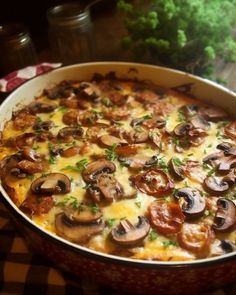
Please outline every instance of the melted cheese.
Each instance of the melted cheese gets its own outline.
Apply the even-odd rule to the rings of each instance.
[[[50,164],[47,173],[56,172],[65,173],[71,180],[71,189],[70,193],[63,195],[53,195],[55,205],[48,213],[38,216],[33,214],[32,219],[38,224],[49,231],[55,233],[55,228],[54,223],[55,215],[63,210],[58,204],[67,198],[73,196],[80,204],[86,197],[86,184],[83,179],[80,172],[68,170],[68,165],[75,166],[78,161],[85,159],[91,163],[93,155],[104,155],[104,148],[95,143],[89,143],[89,148],[85,155],[77,155],[70,158],[56,157],[55,162]],[[197,147],[191,147],[181,153],[176,154],[173,143],[165,144],[162,152],[155,147],[148,144],[141,144],[139,148],[139,155],[150,157],[157,155],[161,156],[166,163],[174,156],[182,160],[188,159],[193,160],[200,160],[208,154],[215,152],[217,144],[219,143],[217,123],[212,123],[207,133],[204,144]],[[157,199],[156,198],[137,191],[137,196],[134,198],[115,201],[106,206],[102,207],[103,217],[104,221],[113,220],[114,222],[113,227],[117,226],[122,219],[127,218],[131,223],[136,224],[139,216],[146,216],[148,206]],[[155,240],[150,240],[148,236],[144,242],[143,246],[133,248],[130,255],[135,259],[149,259],[166,261],[185,260],[191,260],[196,259],[195,255],[189,251],[183,249],[177,245],[171,245],[165,246],[165,241],[170,238],[159,234]],[[180,123],[178,108],[187,104],[200,104],[200,102],[181,94],[169,90],[168,96],[165,100],[175,106],[173,111],[165,117],[166,121],[166,130],[171,133],[174,129],[176,125]],[[139,102],[135,100],[132,91],[132,84],[128,82],[123,82],[123,93],[129,95],[127,102],[131,114],[129,120],[121,120],[122,127],[127,131],[133,130],[130,124],[132,118],[138,118],[151,114],[150,110],[148,110]],[[102,233],[92,237],[87,244],[89,248],[106,253],[113,253],[116,249],[116,245],[110,241],[109,237],[111,228],[107,227]],[[141,171],[131,171],[126,167],[122,167],[117,159],[114,162],[116,166],[115,178],[123,187],[126,196],[132,195],[134,189],[131,185],[129,178],[132,174],[137,174]],[[17,179],[11,176],[8,180],[9,185],[14,188],[17,193],[17,204],[20,205],[24,201],[29,190],[32,180],[27,178],[23,179]],[[37,114],[41,121],[52,120],[55,126],[50,130],[55,137],[61,128],[66,127],[62,120],[63,112],[59,108],[49,114]],[[4,140],[20,135],[23,132],[14,128],[12,120],[5,125],[3,132]],[[175,183],[175,188],[180,188],[186,186],[198,188],[201,191],[203,191],[201,183],[191,178],[185,178],[184,180]],[[33,146],[39,153],[44,154],[49,161],[49,144],[52,142],[37,142]],[[11,148],[5,147],[0,147],[0,159],[17,151]],[[236,238],[235,230],[229,234],[217,234],[217,238],[222,239],[230,239],[235,242]],[[102,105],[98,104],[96,107],[96,112],[102,112],[107,109]],[[81,145],[88,140],[85,138],[81,141],[76,141],[76,144]],[[40,99],[45,102],[51,102],[43,95]],[[31,127],[23,131],[25,132],[35,132]],[[99,135],[105,134],[107,129],[102,129]],[[42,174],[38,173],[34,175],[34,179],[38,178]],[[118,110],[115,108],[107,111],[112,112]],[[234,143],[228,137],[227,142]],[[66,143],[60,143],[65,149]],[[169,201],[173,200],[173,196],[169,196]],[[84,127],[85,134],[88,127]],[[209,220],[212,225],[212,216]]]

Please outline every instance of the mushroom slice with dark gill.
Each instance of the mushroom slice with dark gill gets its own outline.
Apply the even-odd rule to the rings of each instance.
[[[78,208],[75,208],[71,205],[65,207],[64,209],[64,213],[68,219],[72,221],[72,222],[83,223],[90,223],[95,222],[102,217],[102,212],[99,207],[94,206],[90,205],[92,206],[81,204],[80,205]],[[94,210],[93,212],[93,208],[96,208],[95,212]]]
[[[79,87],[80,94],[82,94],[85,98],[89,98],[93,100],[97,99],[101,94],[101,92],[98,86],[95,82],[82,82]]]
[[[174,135],[179,136],[177,137],[182,137],[187,136],[189,131],[193,126],[192,124],[185,122],[181,123],[178,123],[180,124],[176,125],[173,131]]]
[[[190,123],[195,127],[193,128],[199,128],[205,130],[209,128],[210,124],[210,123],[201,116],[200,115],[196,115],[194,116],[190,119]]]
[[[235,155],[236,157],[236,145],[232,144],[228,142],[223,142],[219,144],[216,147],[216,148],[221,150],[223,151],[225,156]]]
[[[50,104],[37,101],[34,102],[29,105],[29,109],[30,113],[34,114],[41,113],[49,113],[54,111],[57,107],[57,105],[53,103],[50,103]]]
[[[236,121],[234,121],[225,126],[224,131],[225,135],[232,139],[233,140],[235,140],[236,138]]]
[[[117,244],[125,246],[134,246],[138,244],[144,240],[144,239],[148,234],[150,229],[150,225],[148,221],[145,217],[141,216],[138,217],[139,221],[135,226],[129,222],[130,221],[126,219],[121,221],[117,228],[112,229],[111,234],[112,238]]]
[[[99,174],[96,180],[96,184],[88,189],[88,193],[93,199],[96,203],[100,203],[101,201],[112,202],[113,200],[117,200],[121,199],[124,195],[124,190],[122,186],[114,177],[114,176],[106,174]]]
[[[55,224],[56,234],[61,237],[72,242],[80,244],[80,243],[84,243],[88,242],[91,237],[102,232],[105,228],[105,224],[103,220],[99,219],[92,223],[76,223],[72,222],[66,217],[64,213],[60,213],[56,216],[55,220]]]
[[[42,160],[42,158],[40,154],[38,153],[33,149],[29,147],[26,146],[22,148],[22,156],[26,159],[33,162],[41,162]]]
[[[57,136],[58,139],[63,141],[66,142],[71,142],[77,139],[81,139],[81,138],[83,134],[83,129],[80,127],[65,127],[61,129],[60,129]]]
[[[127,144],[127,141],[123,139],[121,139],[117,137],[107,134],[101,136],[100,135],[99,140],[102,146],[107,147],[112,147],[114,145]]]
[[[214,218],[214,222],[213,226],[212,226],[214,230],[220,232],[224,232],[229,231],[233,229],[236,223],[236,206],[234,202],[228,199],[223,198],[219,198],[217,201],[217,205],[218,209],[217,210]]]
[[[105,159],[102,159],[95,161],[88,164],[84,170],[82,172],[82,176],[85,182],[91,183],[92,182],[96,182],[96,179],[99,174],[106,173],[111,173],[115,172],[116,168],[115,164]]]
[[[221,180],[215,177],[206,177],[204,180],[204,187],[206,191],[212,194],[219,195],[228,191],[229,187],[230,187],[228,182]]]
[[[191,187],[186,187],[184,188],[178,189],[174,195],[179,201],[182,197],[183,198],[185,202],[182,204],[181,208],[183,213],[188,217],[196,218],[197,217],[201,216],[204,212],[206,205],[206,201],[204,196],[202,196],[200,192],[196,189],[190,188]]]
[[[180,181],[184,179],[185,177],[183,168],[181,164],[182,163],[178,163],[180,162],[175,160],[177,159],[173,157],[169,160],[168,164],[169,172],[174,179],[178,181]]]
[[[38,178],[32,182],[31,187],[31,191],[32,191],[38,194],[64,194],[70,192],[71,188],[71,184],[70,180],[65,174],[59,173],[52,173],[45,176]]]
[[[216,122],[222,120],[224,120],[228,116],[226,112],[222,109],[217,107],[209,106],[204,106],[199,109],[199,114],[208,121]]]

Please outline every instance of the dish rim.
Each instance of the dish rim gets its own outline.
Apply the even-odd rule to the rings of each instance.
[[[232,252],[227,254],[213,257],[187,261],[164,261],[133,259],[126,257],[118,256],[97,251],[88,248],[71,242],[56,235],[57,234],[52,233],[41,227],[20,210],[14,203],[6,192],[1,183],[0,184],[0,196],[4,204],[15,217],[19,218],[25,225],[30,226],[30,230],[36,230],[38,234],[42,235],[50,240],[50,242],[56,243],[57,245],[65,247],[71,251],[87,258],[98,260],[105,263],[106,262],[118,264],[126,266],[141,268],[149,268],[161,270],[185,268],[191,268],[208,267],[208,266],[221,264],[225,262],[236,260],[236,252]],[[16,94],[26,87],[34,80],[39,79],[43,76],[48,75],[66,70],[82,67],[97,65],[97,66],[102,65],[123,65],[133,67],[142,67],[155,69],[156,68],[179,75],[186,75],[205,84],[209,84],[213,87],[221,90],[232,96],[236,99],[236,93],[229,89],[210,80],[193,75],[192,74],[177,70],[159,66],[140,63],[126,62],[106,62],[93,62],[77,64],[62,67],[34,78],[28,81],[13,91],[2,103],[0,107],[0,113]]]

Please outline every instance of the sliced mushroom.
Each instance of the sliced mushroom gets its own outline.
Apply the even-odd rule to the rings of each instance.
[[[70,180],[65,174],[59,173],[51,173],[46,176],[43,176],[33,181],[31,185],[31,191],[32,191],[38,194],[64,194],[70,192],[71,188],[71,184]]]
[[[133,155],[135,156],[123,157],[119,157],[118,159],[124,166],[129,167],[129,169],[133,170],[137,170],[142,169],[147,165],[146,167],[150,166],[151,167],[148,162],[151,159],[147,156],[139,155]]]
[[[14,155],[6,156],[0,161],[0,175],[1,179],[4,179],[11,171],[13,169],[17,166],[18,162],[20,162],[22,158],[21,157],[19,154],[12,154]]]
[[[185,122],[181,123],[180,123],[174,128],[173,132],[176,136],[180,137],[184,137],[184,136],[188,135],[189,130],[192,128],[192,124]]]
[[[57,108],[57,105],[53,103],[48,104],[48,103],[41,102],[37,101],[33,102],[29,105],[29,110],[32,114],[43,113],[49,113],[53,111]]]
[[[226,112],[222,109],[217,107],[209,106],[203,106],[205,107],[201,107],[199,110],[200,115],[204,117],[207,121],[217,122],[218,121],[223,120],[228,116]]]
[[[218,208],[215,216],[214,219],[213,229],[216,231],[223,232],[229,231],[233,229],[236,223],[236,206],[234,202],[228,199],[223,198],[219,198],[217,201],[217,204]]]
[[[114,201],[114,200],[118,200],[122,198],[124,195],[124,190],[122,186],[112,175],[104,174],[100,174],[97,178],[97,182],[90,188],[88,190],[89,195],[91,196],[96,203],[99,203],[103,201],[110,203]]]
[[[210,125],[210,123],[201,116],[200,115],[196,115],[194,116],[190,119],[190,123],[196,128],[200,128],[204,130],[208,129]]]
[[[57,136],[58,139],[63,141],[66,142],[70,142],[75,140],[76,139],[81,139],[81,138],[83,134],[83,128],[79,127],[65,127],[61,129],[60,129]]]
[[[141,216],[138,217],[139,221],[135,226],[129,222],[130,221],[126,219],[121,221],[117,228],[112,229],[111,234],[113,240],[118,244],[124,246],[133,246],[138,244],[143,241],[148,234],[150,229],[150,225],[148,221],[145,217]]]
[[[62,157],[72,157],[76,155],[80,152],[80,147],[76,145],[74,146],[73,146],[61,151],[61,152],[58,153],[61,154]]]
[[[127,144],[127,141],[111,135],[107,134],[100,136],[99,139],[100,142],[103,146],[108,147],[112,147],[114,145]]]
[[[229,188],[229,183],[228,183],[225,181],[220,181],[218,178],[214,177],[206,177],[204,180],[204,186],[206,191],[213,194],[217,195],[221,195],[223,193],[227,192]]]
[[[73,208],[73,206],[69,205],[64,208],[64,212],[67,218],[73,222],[82,223],[92,223],[98,220],[102,217],[102,211],[97,207],[96,206],[96,211],[94,213],[93,209],[95,206],[89,206],[82,204],[80,204],[79,208]]]
[[[224,154],[221,150],[220,152],[216,152],[212,154],[208,155],[202,159],[203,163],[211,165],[213,167],[217,167],[219,164],[221,160],[224,156]]]
[[[169,172],[174,179],[180,181],[184,179],[185,177],[183,167],[181,165],[177,165],[177,164],[175,160],[176,159],[172,157],[169,161],[168,164]]]
[[[229,124],[225,126],[224,131],[225,135],[229,137],[230,139],[235,140],[236,138],[236,121],[234,121]]]
[[[236,250],[236,246],[235,243],[231,242],[233,241],[227,240],[222,240],[220,244],[221,247],[225,254],[226,253],[230,253]]]
[[[95,83],[87,82],[82,82],[80,85],[79,89],[81,94],[83,95],[87,98],[94,99],[92,100],[99,98],[101,94],[101,92],[99,88]]]
[[[85,182],[96,182],[97,177],[99,174],[106,173],[113,173],[116,169],[116,167],[114,163],[105,159],[102,159],[95,161],[88,164],[84,170],[82,172],[82,176]]]
[[[144,143],[148,141],[149,139],[149,134],[148,130],[145,129],[141,127],[138,127],[136,128],[130,132],[130,141],[133,143]]]
[[[191,118],[196,115],[199,109],[199,105],[186,105],[182,106],[179,110],[182,114],[184,114],[185,117],[189,118],[189,117]]]
[[[40,121],[36,122],[36,123],[33,127],[34,130],[42,132],[40,131],[49,131],[53,126],[54,128],[54,122],[50,120],[45,120],[47,121]]]
[[[102,219],[98,219],[96,222],[92,223],[78,224],[80,223],[73,223],[66,217],[64,213],[59,213],[57,216],[56,214],[55,223],[56,234],[70,241],[78,244],[83,243],[81,244],[88,242],[91,237],[103,231],[105,227],[105,224]]]
[[[205,199],[200,193],[197,189],[189,188],[190,187],[186,187],[184,188],[178,189],[176,193],[175,192],[175,196],[177,199],[184,198],[185,202],[182,205],[182,210],[183,212],[186,216],[195,218],[201,216],[203,213],[205,209],[206,205],[206,201]]]
[[[218,172],[222,173],[224,174],[229,173],[230,169],[236,166],[236,156],[234,155],[226,157],[224,157],[220,162],[218,168]]]
[[[225,156],[234,155],[236,155],[236,146],[228,142],[225,142],[218,144],[216,148],[221,150],[224,151]]]
[[[22,148],[22,156],[26,159],[33,162],[41,162],[42,159],[40,154],[36,152],[36,151],[29,147],[26,146]]]

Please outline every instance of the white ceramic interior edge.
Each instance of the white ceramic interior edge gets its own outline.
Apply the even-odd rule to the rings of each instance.
[[[192,75],[178,71],[160,67],[134,63],[110,62],[98,62],[94,63],[88,63],[64,67],[43,75],[27,82],[16,90],[4,101],[0,107],[0,115],[1,113],[0,125],[2,130],[5,121],[11,118],[12,112],[17,105],[23,105],[28,103],[32,100],[34,96],[40,94],[43,89],[62,80],[69,79],[87,80],[91,78],[94,73],[106,74],[110,71],[116,72],[119,78],[129,78],[136,77],[140,79],[150,80],[159,85],[167,87],[173,87],[188,83],[194,83],[192,90],[194,95],[202,100],[207,101],[226,108],[231,110],[236,116],[236,94],[230,90],[204,79],[196,77]],[[0,191],[11,207],[24,219],[39,230],[50,237],[70,246],[97,256],[104,257],[122,262],[129,262],[131,265],[136,263],[156,266],[160,265],[168,267],[169,266],[194,265],[211,262],[218,261],[222,258],[229,258],[235,256],[235,252],[229,253],[221,256],[191,261],[161,262],[163,261],[150,261],[126,258],[102,253],[74,244],[55,235],[47,231],[36,224],[17,207],[0,184]],[[133,71],[128,71],[135,68],[138,72]],[[217,101],[222,98],[222,101]]]

